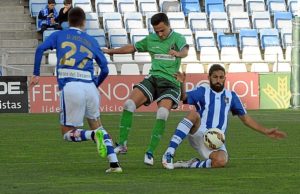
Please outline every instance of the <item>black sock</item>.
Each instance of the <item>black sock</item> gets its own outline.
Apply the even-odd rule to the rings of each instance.
[[[110,165],[111,168],[115,168],[120,167],[119,163],[117,162],[111,162]]]

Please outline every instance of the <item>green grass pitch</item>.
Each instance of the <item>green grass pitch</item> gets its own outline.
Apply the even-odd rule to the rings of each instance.
[[[148,144],[155,116],[155,113],[135,113],[132,130],[129,135],[129,154],[118,156],[124,172],[120,174],[105,174],[105,170],[108,166],[107,161],[100,158],[96,152],[96,146],[93,142],[73,143],[65,142],[62,138],[58,124],[58,114],[0,114],[0,193],[6,194],[15,193],[39,193],[64,194],[68,193],[97,194],[133,194],[182,194],[217,193],[240,194],[251,193],[258,194],[273,193],[291,194],[300,193],[299,185],[300,181],[300,111],[292,110],[261,110],[259,111],[248,111],[255,119],[269,127],[278,127],[288,133],[288,138],[280,141],[272,140],[245,127],[238,118],[231,116],[227,133],[226,140],[230,158],[228,167],[220,169],[181,169],[169,170],[163,169],[160,161],[177,124],[186,113],[171,112],[167,125],[167,130],[155,154],[155,163],[152,168],[143,164],[144,153]],[[115,140],[117,139],[120,114],[114,114],[102,113],[102,120],[106,128]],[[198,156],[185,140],[176,152],[175,161]]]

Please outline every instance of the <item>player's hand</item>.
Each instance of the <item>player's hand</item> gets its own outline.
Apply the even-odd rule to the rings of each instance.
[[[170,50],[168,54],[175,57],[179,57],[179,56],[178,52],[174,50]]]
[[[112,55],[112,51],[111,53],[112,49],[103,48],[102,51],[103,52],[107,54]]]
[[[30,86],[32,87],[38,84],[39,82],[39,76],[32,76],[30,82]]]
[[[184,72],[178,72],[173,75],[177,80],[178,81],[181,83],[184,83],[186,78],[186,73]]]
[[[269,137],[275,139],[282,139],[288,136],[287,135],[285,132],[281,131],[276,128],[270,128],[272,129],[268,129],[265,134]]]

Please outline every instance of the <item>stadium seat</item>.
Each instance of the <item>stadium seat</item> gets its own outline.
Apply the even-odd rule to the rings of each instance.
[[[220,53],[220,60],[223,62],[239,62],[241,61],[239,55],[238,47],[222,47]]]
[[[280,46],[279,36],[278,31],[277,29],[261,29],[260,32],[261,48],[264,49],[266,48],[264,47],[275,46]]]
[[[148,75],[152,65],[151,63],[146,63],[143,65],[142,74],[143,75]]]
[[[131,29],[140,29],[144,28],[143,20],[142,15],[140,12],[125,12],[124,15],[124,25],[127,32],[128,33],[130,33]]]
[[[242,29],[251,29],[251,26],[249,18],[247,12],[233,12],[229,14],[232,32],[233,33],[240,33],[238,32]]]
[[[291,72],[291,64],[289,63],[274,63],[273,68],[273,72]]]
[[[190,12],[188,15],[188,25],[190,29],[191,29],[194,34],[196,32],[194,31],[209,30],[207,19],[206,13],[194,12]]]
[[[169,19],[170,25],[172,29],[181,28],[186,28],[185,16],[184,16],[183,12],[167,12],[167,15]]]
[[[100,25],[98,17],[98,14],[97,13],[93,13],[90,12],[86,13],[86,19],[85,26],[86,30],[93,29],[100,29]]]
[[[198,63],[187,63],[186,66],[186,73],[192,73],[190,74],[197,73],[204,73],[204,68],[202,64]]]
[[[216,43],[213,32],[211,31],[196,31],[195,33],[195,37],[196,47],[197,51],[201,51],[202,47],[215,47],[216,45]]]
[[[103,13],[110,12],[114,12],[116,11],[115,7],[114,0],[96,0],[95,3],[96,13],[97,11],[98,17],[103,17]]]
[[[220,50],[224,47],[236,47],[238,46],[237,41],[235,34],[226,34],[226,35],[222,32],[218,32],[217,35],[217,40],[218,46]]]
[[[205,0],[205,11],[210,18],[211,11],[212,12],[222,12],[226,11],[224,9],[224,1],[222,0]]]
[[[186,39],[186,43],[191,46],[194,47],[195,45],[193,35],[191,30],[187,28],[182,28],[180,29],[174,29],[174,31],[179,33],[183,35]]]
[[[79,7],[83,9],[85,13],[93,12],[92,7],[91,1],[89,0],[72,0],[72,3],[73,7]]]
[[[207,69],[207,71],[208,73],[212,65],[214,65],[214,63],[209,63],[211,64],[208,64]],[[220,65],[226,70],[226,66],[222,63],[217,63]]]
[[[287,46],[285,52],[285,60],[289,62],[291,62],[292,48],[292,46]]]
[[[288,7],[288,11],[292,13],[293,15],[293,17],[296,13],[298,9],[297,7],[298,3],[298,0],[288,0],[287,3]]]
[[[183,11],[185,16],[189,16],[187,15],[191,12],[201,12],[201,10],[199,0],[181,0],[180,2],[182,12]]]
[[[247,72],[247,68],[245,63],[230,63],[228,67],[228,73],[236,73],[243,72]]]
[[[103,28],[105,32],[107,32],[111,29],[115,29],[124,28],[123,25],[123,21],[120,13],[116,12],[113,12],[109,13],[103,13]]]
[[[43,41],[44,41],[54,32],[59,31],[57,30],[50,30],[48,29],[44,31],[43,34]]]
[[[226,11],[229,15],[230,14],[237,12],[239,13],[240,12],[244,12],[244,1],[242,0],[225,0],[225,5]]]
[[[122,15],[124,15],[124,13],[129,12],[137,12],[137,8],[135,0],[117,0],[117,8],[118,12]]]
[[[142,63],[140,62],[145,63],[151,63],[151,57],[149,53],[147,52],[135,52],[134,55],[134,61],[137,63]]]
[[[37,17],[40,11],[41,10],[45,8],[46,5],[47,7],[47,2],[49,1],[45,0],[29,0],[29,9],[31,17]]]
[[[264,53],[264,60],[267,62],[280,62],[284,61],[283,52],[281,46],[269,46],[265,48]]]
[[[107,47],[108,47],[107,45],[105,33],[103,29],[90,29],[86,31],[87,33],[88,34],[96,39],[100,47],[100,48]]]
[[[158,12],[158,8],[156,0],[138,0],[138,9],[140,13],[142,13],[143,16],[146,16],[146,13],[149,12]]]
[[[257,29],[257,30],[269,28],[272,28],[272,26],[270,18],[269,12],[265,11],[261,12],[253,12],[252,15],[252,24],[253,29]]]
[[[138,64],[133,63],[131,64],[122,64],[121,67],[121,75],[140,75],[140,72]]]
[[[275,12],[286,12],[287,8],[286,10],[286,5],[285,0],[267,0],[267,3],[268,9],[271,15],[274,15]]]
[[[55,51],[51,51],[50,53],[49,51],[48,58],[48,64],[52,66],[56,66],[57,64],[57,59],[56,52]]]
[[[201,48],[200,57],[200,61],[201,63],[210,62],[218,62],[220,61],[219,52],[217,48],[218,47],[212,46],[214,47],[203,47]]]
[[[109,63],[111,63],[112,62],[111,57],[109,54],[104,53],[104,55],[106,59],[108,62]]]
[[[222,31],[220,32],[226,32],[226,33],[230,32],[229,24],[228,19],[226,12],[211,12],[210,16],[209,14],[210,19],[209,17],[211,28],[211,30],[215,33]]]
[[[146,27],[147,28],[149,33],[151,33],[155,30],[153,30],[153,26],[151,24],[151,17],[155,14],[157,13],[155,12],[147,12],[146,15],[145,19]]]
[[[245,62],[260,62],[262,61],[262,57],[260,49],[258,46],[245,46],[244,48],[243,46],[242,53],[242,61]]]
[[[60,9],[64,7],[64,0],[55,0],[56,4],[55,7],[58,12],[59,12]]]
[[[292,14],[289,12],[275,12],[274,15],[274,28],[277,28],[280,33],[282,29],[292,29]]]
[[[130,41],[132,45],[133,43],[133,46],[136,42],[141,40],[146,37],[149,33],[147,29],[131,29],[130,34]]]
[[[161,12],[165,12],[163,13],[172,12],[178,12],[182,11],[180,9],[180,5],[179,1],[175,0],[159,0],[160,13]]]
[[[188,55],[180,61],[183,63],[190,63],[199,62],[198,58],[197,60],[197,56],[196,49],[192,46],[189,47]]]
[[[132,54],[114,54],[112,57],[112,61],[115,63],[123,63],[134,62],[133,57],[132,59]]]
[[[249,15],[250,16],[252,16],[253,12],[262,12],[266,11],[266,8],[264,0],[246,0],[246,8]]]
[[[264,73],[268,73],[269,71],[269,67],[267,63],[252,63],[251,66],[251,70],[249,71],[253,72]]]
[[[117,71],[116,66],[115,64],[108,64],[109,74],[110,75],[118,75]]]
[[[128,43],[127,33],[125,29],[110,29],[108,32],[108,39],[110,44],[110,48],[115,48],[124,46],[128,44],[129,42]]]
[[[258,35],[257,30],[253,29],[241,29],[239,35],[239,43],[240,49],[242,49],[246,46],[257,46],[257,47],[259,46]]]

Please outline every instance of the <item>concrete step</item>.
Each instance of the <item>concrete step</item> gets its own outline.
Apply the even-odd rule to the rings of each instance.
[[[23,5],[23,1],[21,0],[0,0],[0,4],[2,5],[9,6],[18,6]],[[28,5],[28,0],[27,3]]]
[[[2,3],[1,5],[5,5],[5,6],[0,6],[0,13],[24,13],[24,6],[12,6],[14,5],[10,6],[6,6],[6,5],[6,3]]]
[[[23,77],[24,76],[32,76],[33,74],[33,65],[10,65],[10,67],[18,68],[19,69],[23,69],[24,71]],[[41,69],[40,70],[41,74],[39,75],[44,76],[53,76],[55,71],[55,67],[53,66],[45,65],[41,65]],[[9,69],[8,71],[8,75],[21,75],[21,72],[19,71],[14,71]]]
[[[22,13],[18,14],[8,13],[6,14],[0,13],[1,23],[35,23],[36,21],[35,19],[30,17],[30,15]]]
[[[24,40],[0,40],[0,48],[35,48],[38,44],[38,40],[36,39],[26,39]]]
[[[32,24],[30,23],[0,23],[0,31],[30,31],[32,28]]]
[[[14,40],[31,39],[42,39],[42,35],[39,33],[35,31],[0,31],[0,40]]]

